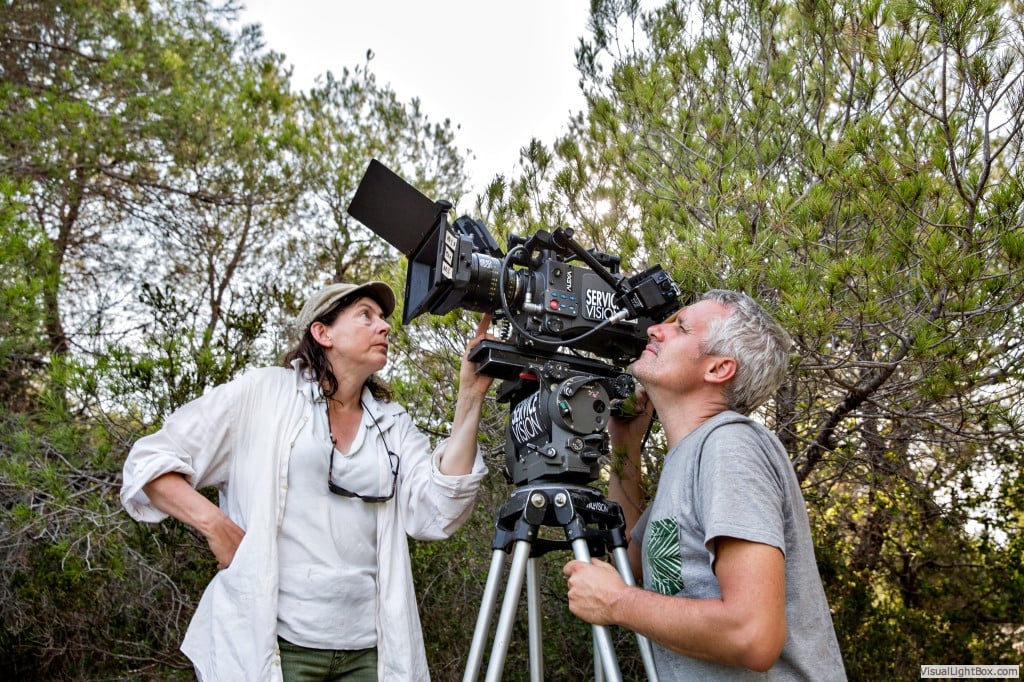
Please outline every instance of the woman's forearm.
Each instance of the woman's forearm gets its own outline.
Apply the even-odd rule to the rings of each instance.
[[[460,392],[456,405],[451,434],[438,468],[446,475],[465,475],[472,472],[476,459],[480,420],[482,415],[484,396],[471,391]]]
[[[244,534],[243,530],[215,504],[191,486],[182,474],[173,472],[162,475],[144,486],[144,491],[156,508],[195,529],[202,534],[217,559],[219,568],[226,568],[231,562]]]

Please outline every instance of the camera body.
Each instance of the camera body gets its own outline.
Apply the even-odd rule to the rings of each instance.
[[[486,228],[478,221],[464,216],[449,224],[443,216],[435,229],[436,243],[427,242],[425,251],[411,255],[406,290],[406,315],[410,320],[423,312],[443,315],[457,308],[494,313],[498,321],[507,317],[513,329],[514,344],[526,348],[567,346],[581,352],[588,352],[617,363],[626,363],[638,356],[646,343],[646,329],[655,317],[664,317],[677,309],[679,292],[670,277],[658,265],[628,280],[619,274],[619,258],[608,254],[582,250],[572,239],[572,230],[539,231],[527,239],[516,235],[509,236],[507,255],[498,250]],[[582,252],[590,263],[575,264]],[[623,311],[633,312],[633,319],[620,317]]]
[[[450,202],[432,201],[373,159],[349,207],[349,213],[408,256],[403,324],[424,313],[445,314],[458,308],[491,314],[505,329],[502,340],[481,342],[471,357],[485,374],[502,379],[497,400],[511,405],[506,441],[506,475],[516,486],[538,480],[586,483],[599,477],[600,457],[608,452],[607,426],[613,403],[633,393],[633,381],[622,369],[642,352],[647,342],[647,328],[679,309],[680,289],[658,264],[628,279],[619,272],[619,257],[581,248],[570,229],[540,230],[528,238],[512,235],[504,252],[482,223],[465,215],[449,223]]]

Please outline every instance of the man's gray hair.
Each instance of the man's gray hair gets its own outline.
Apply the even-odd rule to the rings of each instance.
[[[711,321],[703,345],[703,351],[707,354],[731,357],[737,361],[736,373],[725,394],[730,409],[745,415],[750,413],[773,396],[785,379],[788,369],[792,343],[790,335],[756,302],[748,295],[740,292],[716,289],[708,291],[701,296],[700,300],[712,300],[732,311],[727,317]]]

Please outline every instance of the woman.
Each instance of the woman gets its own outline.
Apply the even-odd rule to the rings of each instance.
[[[220,569],[206,589],[182,645],[200,680],[294,680],[313,670],[319,679],[343,679],[323,673],[340,670],[345,679],[421,681],[429,678],[411,574],[407,536],[425,540],[449,538],[470,515],[485,470],[476,442],[483,401],[492,379],[478,374],[467,353],[484,337],[491,318],[485,315],[463,356],[456,407],[450,436],[433,449],[403,408],[388,400],[388,391],[374,375],[386,365],[390,327],[386,320],[395,308],[395,293],[382,281],[359,284],[336,283],[323,288],[307,301],[296,322],[301,341],[285,356],[286,367],[258,368],[210,391],[169,416],[160,430],[137,441],[126,460],[121,498],[126,510],[137,520],[152,522],[171,516],[197,529],[206,539]],[[220,489],[219,508],[196,490],[208,486]]]

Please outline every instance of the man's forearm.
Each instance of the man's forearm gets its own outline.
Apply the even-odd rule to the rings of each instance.
[[[626,523],[627,533],[632,530],[646,505],[641,484],[640,453],[639,446],[631,446],[620,445],[612,448],[612,463],[610,468],[608,492],[608,499],[618,503],[622,508]]]
[[[609,478],[608,499],[619,504],[623,513],[627,542],[646,504],[641,484],[640,444],[631,445],[613,445],[612,454],[612,463]],[[629,542],[628,553],[630,568],[637,581],[642,580],[642,559],[639,543]]]

